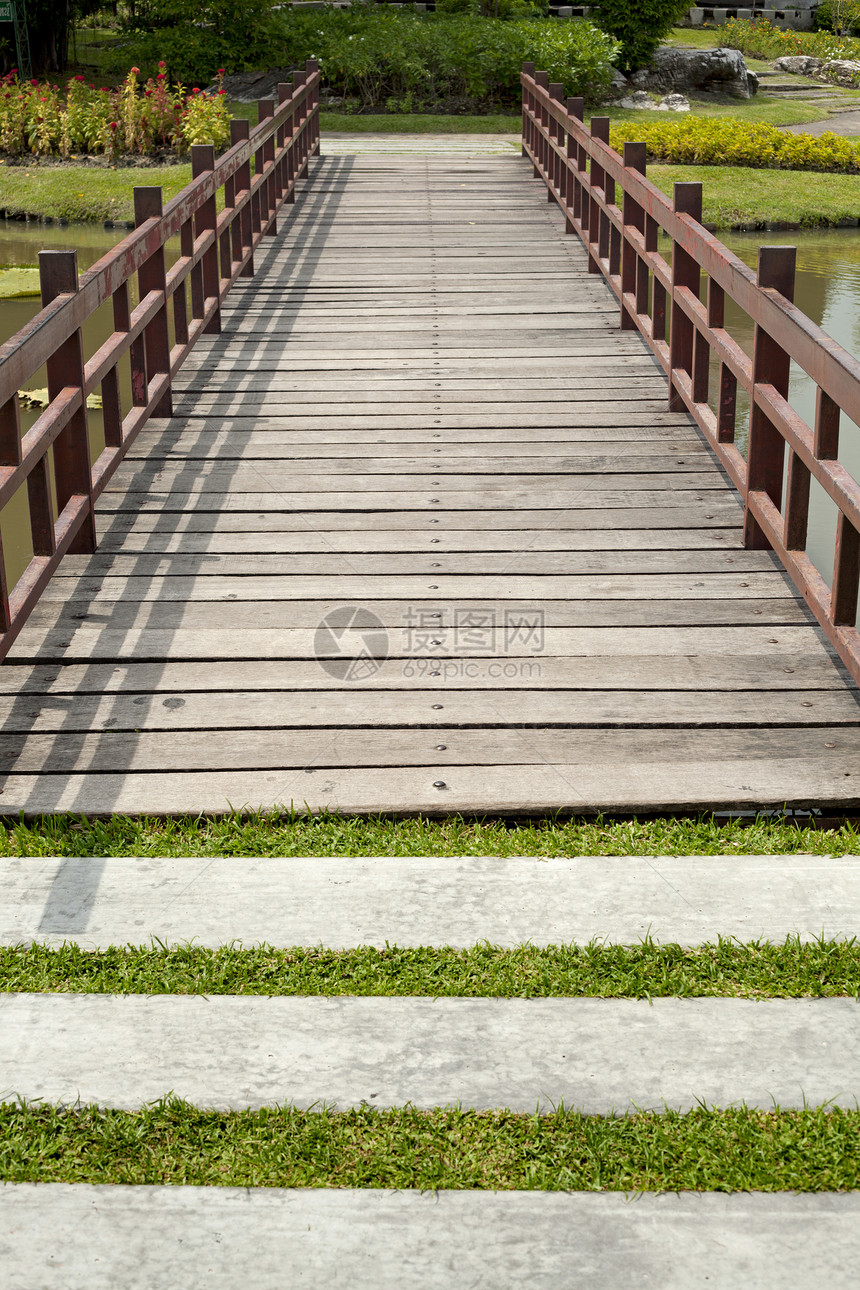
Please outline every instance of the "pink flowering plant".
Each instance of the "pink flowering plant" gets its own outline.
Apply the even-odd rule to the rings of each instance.
[[[220,152],[229,141],[229,120],[220,73],[218,92],[210,95],[198,88],[188,91],[180,84],[170,85],[165,64],[159,63],[157,75],[141,83],[139,68],[132,68],[119,88],[96,87],[79,76],[69,79],[64,87],[47,81],[21,81],[15,69],[0,80],[0,152],[16,157],[24,155],[69,157],[81,154],[103,154],[111,158],[133,154],[146,156],[161,151],[184,152],[193,143],[210,143]]]

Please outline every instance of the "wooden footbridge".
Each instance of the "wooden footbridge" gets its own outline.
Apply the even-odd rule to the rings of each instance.
[[[43,312],[1,351],[2,505],[27,496],[33,558],[4,595],[0,812],[168,812],[287,806],[355,812],[580,812],[800,806],[848,808],[860,803],[857,607],[860,487],[838,463],[839,412],[860,423],[860,366],[792,306],[793,251],[763,249],[757,278],[701,227],[701,186],[683,183],[670,203],[644,177],[644,146],[611,152],[605,119],[582,126],[582,105],[525,68],[523,156],[318,155],[318,71],[310,63],[250,131],[238,121],[226,155],[195,147],[193,183],[162,212],[159,190],[136,190],[137,230],[78,281],[71,254],[42,254]],[[832,585],[804,554],[810,489],[825,489],[839,518]],[[802,365],[820,388],[815,425],[807,427],[786,402],[790,363]],[[17,394],[47,364],[50,406],[22,436]],[[83,352],[80,327],[104,302],[113,303],[113,334],[94,355]],[[724,326],[727,295],[756,323],[755,352],[748,358]],[[738,386],[752,395],[748,450],[735,445]],[[85,402],[102,391],[104,436]]]

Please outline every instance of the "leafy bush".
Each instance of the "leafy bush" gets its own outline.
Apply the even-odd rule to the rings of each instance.
[[[138,82],[139,68],[133,67],[118,90],[89,86],[80,75],[69,80],[64,90],[49,82],[20,82],[14,71],[0,81],[0,150],[13,157],[29,153],[37,156],[85,154],[150,154],[163,148],[183,152],[193,143],[211,143],[221,151],[229,140],[229,121],[223,92],[210,96],[195,90],[189,95],[181,84],[170,86],[162,63],[157,74],[141,87]]]
[[[619,64],[622,71],[629,72],[647,66],[659,44],[689,7],[688,0],[592,0],[592,11],[602,29],[618,39],[622,45]]]
[[[275,0],[147,0],[144,4],[139,1],[125,15],[125,28],[134,35],[118,45],[111,63],[111,70],[122,73],[127,69],[130,57],[149,75],[154,75],[158,60],[165,60],[180,80],[189,85],[205,86],[213,80],[216,69],[222,66],[231,72],[272,65],[273,37],[277,22],[273,14]]]
[[[380,106],[406,111],[494,110],[520,103],[519,79],[523,62],[531,60],[553,80],[564,84],[567,93],[598,99],[610,81],[617,43],[589,23],[528,19],[494,20],[466,14],[443,16],[397,13],[383,6],[368,9],[355,6],[343,11],[291,13],[282,23],[283,64],[300,65],[307,57],[318,59],[328,90],[363,111]]]
[[[382,5],[355,4],[347,10],[286,10],[273,14],[266,49],[262,53],[253,45],[228,55],[206,30],[192,25],[167,27],[135,39],[130,48],[139,65],[149,71],[162,56],[187,84],[205,86],[219,64],[230,72],[270,66],[303,66],[308,58],[318,59],[327,89],[357,111],[380,107],[397,111],[491,111],[519,104],[521,64],[530,60],[566,86],[566,92],[597,100],[609,83],[618,43],[586,21],[563,22],[530,18],[488,19],[470,13],[432,14],[401,13]]]
[[[705,118],[689,117],[679,121],[625,122],[611,129],[611,145],[619,151],[624,142],[638,141],[647,143],[649,160],[681,164],[720,165],[846,173],[860,173],[860,143],[828,132],[818,136],[789,133],[767,124],[740,122],[733,118]]]
[[[845,37],[840,38],[823,31],[803,32],[778,29],[764,19],[744,20],[730,18],[716,33],[722,45],[738,50],[747,56],[763,59],[775,59],[779,57],[793,55],[807,55],[827,60],[842,59],[854,59],[860,57],[860,41]]]

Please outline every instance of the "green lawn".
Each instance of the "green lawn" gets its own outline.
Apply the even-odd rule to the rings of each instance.
[[[561,1108],[547,1115],[406,1108],[386,1111],[300,1111],[288,1107],[229,1113],[202,1110],[177,1100],[166,1100],[132,1113],[86,1105],[67,1110],[40,1104],[0,1106],[0,1178],[14,1182],[116,1184],[178,1184],[202,1186],[588,1190],[596,1191],[687,1190],[834,1191],[860,1187],[860,1110],[805,1109],[798,1111],[698,1108],[690,1113],[645,1113],[621,1117],[581,1115]]]
[[[131,220],[133,216],[133,188],[138,185],[163,186],[165,203],[191,181],[190,163],[163,167],[131,167],[71,166],[67,168],[40,166],[0,166],[0,206],[10,215],[44,216],[54,219],[95,222]]]
[[[119,947],[90,952],[70,943],[54,950],[41,946],[0,949],[0,989],[9,992],[67,992],[143,994],[510,997],[730,997],[763,998],[856,996],[860,987],[860,946],[851,942],[802,942],[792,937],[781,944],[720,942],[691,948],[646,941],[637,946],[566,945],[543,948],[527,945],[511,949],[484,944],[465,949],[441,948],[362,947],[345,951],[295,947],[284,950],[267,946],[246,950],[231,946],[215,949],[188,946],[174,949]]]
[[[655,185],[670,195],[675,182],[692,180],[703,183],[704,220],[720,230],[741,226],[760,227],[781,223],[812,227],[838,224],[840,220],[860,217],[860,175],[756,169],[737,167],[662,165],[653,164],[648,167],[648,176]]]

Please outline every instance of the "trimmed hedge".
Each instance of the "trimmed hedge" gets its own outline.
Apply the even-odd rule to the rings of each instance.
[[[691,116],[679,121],[624,121],[611,129],[611,145],[620,152],[624,142],[638,141],[647,143],[649,159],[666,163],[720,165],[846,173],[860,173],[860,142],[827,132],[819,136],[786,132],[767,124],[740,122],[731,118],[699,118]]]

